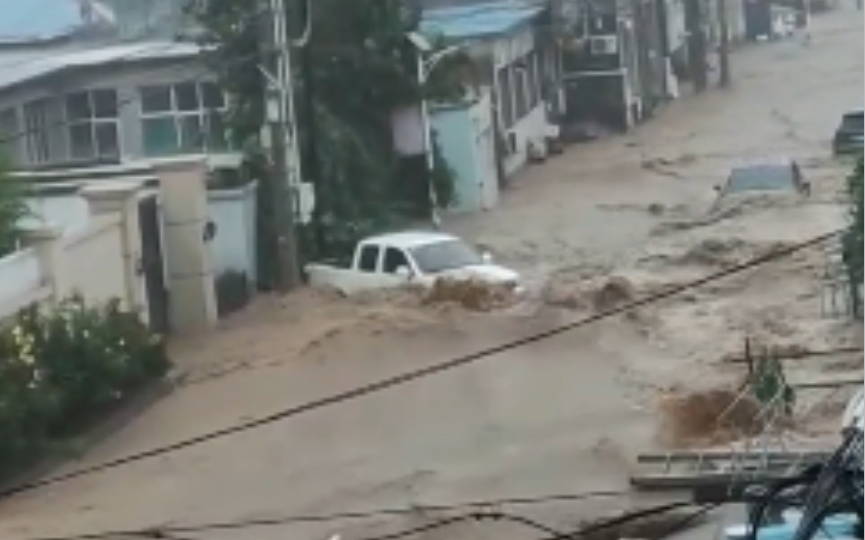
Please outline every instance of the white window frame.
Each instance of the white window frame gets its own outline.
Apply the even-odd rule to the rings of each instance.
[[[41,98],[24,103],[22,110],[25,144],[25,150],[28,162],[32,164],[45,164],[52,160],[48,121],[50,102],[49,98]]]
[[[123,154],[122,132],[120,128],[120,105],[119,100],[114,118],[102,118],[96,116],[94,93],[108,91],[113,92],[116,101],[120,99],[117,88],[90,88],[66,93],[62,97],[62,107],[64,115],[65,136],[70,160],[86,160],[90,159],[97,160],[103,158],[120,158]],[[73,128],[88,125],[92,143],[91,156],[74,156],[73,151],[73,145],[72,136]],[[97,133],[97,127],[102,125],[113,125],[116,136],[117,146],[117,155],[104,154],[100,151]],[[90,111],[90,118],[73,119],[70,115],[67,98],[78,94],[83,94],[87,96],[88,104]]]
[[[209,135],[211,115],[215,113],[224,114],[228,111],[228,95],[223,91],[219,91],[222,95],[222,106],[217,108],[206,108],[204,100],[205,93],[204,89],[205,85],[214,85],[219,90],[217,83],[207,80],[200,81],[183,81],[160,84],[144,85],[138,89],[139,103],[139,117],[142,134],[142,151],[147,155],[143,135],[145,120],[172,118],[174,122],[176,137],[176,147],[180,154],[189,151],[200,151],[208,154]],[[143,93],[144,88],[154,88],[169,89],[170,109],[164,111],[148,112],[144,110]],[[187,146],[184,140],[183,119],[196,117],[203,133],[207,134],[201,144],[194,147]],[[198,101],[198,109],[185,111],[178,108],[177,87],[189,84],[194,84],[196,89],[196,97]],[[231,147],[226,132],[225,148]]]

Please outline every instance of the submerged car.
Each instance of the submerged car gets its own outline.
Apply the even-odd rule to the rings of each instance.
[[[845,113],[842,118],[833,138],[833,151],[836,155],[860,153],[863,151],[863,131],[865,131],[865,117],[862,110]]]
[[[717,190],[721,195],[746,192],[794,192],[804,194],[810,193],[810,185],[805,179],[798,164],[793,159],[779,159],[762,161],[739,166],[733,168],[724,185],[718,186]]]
[[[716,207],[723,200],[736,195],[763,194],[771,194],[809,196],[811,191],[810,183],[806,181],[798,164],[793,159],[776,159],[755,162],[735,167],[731,171],[725,183],[715,187],[718,197]]]

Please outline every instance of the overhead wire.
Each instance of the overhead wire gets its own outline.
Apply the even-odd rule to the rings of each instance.
[[[437,520],[427,524],[399,531],[374,536],[362,537],[361,540],[395,540],[405,538],[464,523],[472,522],[499,521],[508,522],[522,526],[526,528],[546,534],[561,535],[561,532],[537,520],[515,514],[496,512],[491,513],[475,513]],[[339,538],[338,534],[335,538]]]
[[[632,492],[625,490],[610,490],[608,491],[591,491],[579,493],[564,493],[529,496],[474,500],[442,504],[416,504],[400,508],[381,508],[368,510],[306,515],[291,515],[268,518],[258,518],[197,524],[157,526],[123,530],[114,530],[66,536],[51,536],[27,539],[31,540],[107,540],[119,537],[146,534],[152,534],[157,531],[169,534],[180,534],[212,532],[224,532],[251,528],[289,526],[294,525],[329,523],[344,521],[355,521],[383,517],[401,517],[436,512],[441,513],[509,507],[539,506],[548,504],[581,502],[593,499],[623,497],[627,496]],[[503,512],[488,511],[492,514]]]
[[[680,501],[653,506],[646,508],[627,512],[619,516],[599,521],[595,523],[581,527],[575,531],[565,532],[544,538],[541,540],[572,540],[583,539],[598,533],[626,525],[633,522],[654,517],[655,516],[666,514],[694,506],[693,502],[688,502]],[[697,512],[703,512],[703,506]]]
[[[642,307],[669,299],[689,291],[786,257],[836,238],[843,233],[843,228],[766,254],[682,284],[671,286],[664,290],[563,325],[487,348],[415,370],[405,372],[328,396],[290,407],[274,413],[236,425],[226,427],[163,446],[154,448],[62,474],[14,486],[0,491],[1,498],[105,471],[171,453],[287,420],[292,418],[378,393],[470,365],[497,355],[540,342],[577,329],[583,328]]]
[[[584,526],[574,531],[564,532],[537,520],[513,513],[496,511],[486,512],[473,512],[435,520],[424,524],[392,532],[360,537],[360,540],[399,540],[470,522],[500,521],[513,523],[545,534],[542,540],[580,540],[603,531],[626,525],[630,523],[694,506],[691,502],[675,502],[627,512],[621,516],[605,520],[592,525]],[[699,506],[695,511],[677,520],[662,533],[653,536],[651,540],[661,540],[684,529],[689,525],[720,506],[720,503]],[[112,538],[122,536],[135,537],[154,540],[197,540],[175,534],[171,528],[118,532]],[[106,536],[94,537],[71,536],[51,538],[54,540],[80,540],[86,538],[110,538]],[[331,538],[341,538],[341,534],[336,533]]]

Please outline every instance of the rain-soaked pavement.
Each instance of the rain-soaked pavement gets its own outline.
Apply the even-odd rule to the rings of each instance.
[[[810,338],[834,343],[848,330],[841,324],[812,322],[800,288],[814,286],[811,262],[804,259],[663,309],[566,334],[420,383],[179,452],[25,494],[0,505],[0,539],[13,540],[180,523],[216,522],[478,499],[627,489],[627,467],[635,453],[657,444],[653,389],[715,372],[704,360],[737,342],[746,323],[761,325],[781,336],[806,332]],[[656,232],[665,219],[701,216],[714,200],[713,187],[738,160],[764,155],[797,157],[805,166],[821,201],[793,208],[768,208],[716,226],[710,234],[752,242],[793,241],[836,227],[843,218],[831,199],[843,170],[829,161],[829,140],[841,112],[862,105],[862,14],[844,5],[838,11],[815,18],[810,46],[794,41],[748,46],[733,55],[734,88],[682,99],[628,135],[570,148],[565,155],[526,170],[495,211],[450,222],[450,228],[491,247],[501,260],[539,278],[561,271],[602,273],[607,269],[627,269],[633,279],[672,280],[709,270],[685,263],[682,253],[706,240],[699,231],[664,236]],[[178,364],[201,382],[181,388],[68,468],[94,464],[222,427],[559,324],[563,315],[545,312],[519,317],[419,310],[400,305],[351,304],[310,293],[283,301],[265,300],[225,325],[221,332],[177,346]],[[387,517],[371,522],[361,520],[186,533],[183,537],[213,540],[327,539],[333,531],[350,540],[417,526],[420,517]],[[506,507],[562,530],[630,503],[628,496]],[[504,521],[454,525],[413,538],[531,540],[545,536],[523,524]]]

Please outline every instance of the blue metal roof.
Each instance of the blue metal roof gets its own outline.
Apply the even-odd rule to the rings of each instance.
[[[426,11],[423,16],[420,29],[425,34],[442,36],[451,39],[475,39],[492,37],[509,33],[528,23],[544,9],[540,6],[532,6],[521,4],[511,1],[500,1],[481,4],[438,8]]]
[[[82,25],[80,6],[76,0],[0,0],[0,42],[19,41],[46,39],[63,35],[75,28]]]

